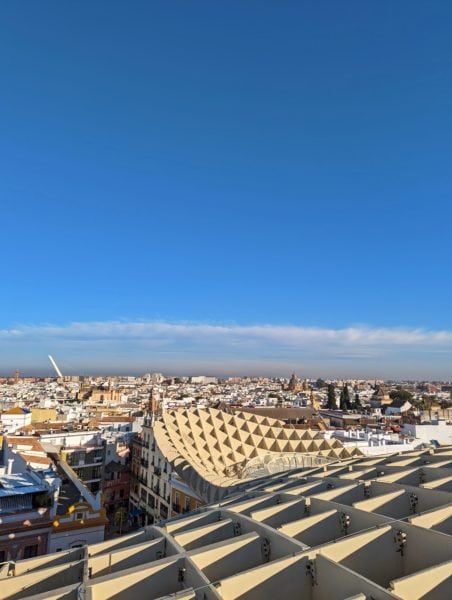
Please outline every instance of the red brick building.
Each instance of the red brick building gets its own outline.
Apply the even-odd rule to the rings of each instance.
[[[105,467],[103,482],[103,488],[104,506],[106,510],[107,516],[111,521],[114,517],[117,510],[122,507],[128,509],[129,496],[130,492],[130,464],[122,464],[116,461],[110,461]]]

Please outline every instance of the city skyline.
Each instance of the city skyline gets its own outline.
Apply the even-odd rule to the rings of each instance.
[[[452,356],[452,331],[399,328],[374,328],[362,325],[340,329],[314,327],[199,323],[136,320],[131,322],[123,319],[109,322],[76,322],[64,325],[30,325],[0,330],[0,357],[2,368],[0,375],[10,376],[17,367],[22,373],[42,375],[53,372],[47,356],[51,350],[64,375],[87,374],[140,374],[151,371],[160,371],[173,375],[203,374],[221,376],[240,375],[287,376],[289,372],[296,371],[307,377],[382,379],[427,379],[450,380],[450,367]],[[391,368],[387,366],[394,360],[396,364]]]
[[[314,374],[452,378],[452,298],[450,224],[452,217],[452,121],[449,114],[452,101],[452,6],[450,2],[340,3],[330,0],[320,3],[252,1],[225,6],[209,2],[134,2],[133,9],[118,1],[72,6],[45,0],[3,4],[0,23],[0,62],[2,73],[0,160],[1,237],[0,334],[0,373],[46,369],[49,352],[73,370],[140,371],[146,364],[169,372],[251,373],[286,373],[295,369]],[[181,333],[183,324],[193,325],[189,332]],[[139,336],[129,333],[141,323]]]

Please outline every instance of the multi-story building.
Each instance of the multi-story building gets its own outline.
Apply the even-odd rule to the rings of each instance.
[[[72,467],[77,475],[91,491],[95,493],[100,490],[104,471],[104,449],[103,444],[98,446],[94,446],[70,448],[65,448],[61,453],[62,458]]]
[[[153,416],[145,418],[142,435],[135,440],[132,445],[132,481],[130,497],[130,513],[136,525],[148,525],[195,509],[203,504],[202,500],[177,474],[156,443],[153,432]]]
[[[100,430],[105,434],[115,434],[125,439],[131,438],[133,434],[138,432],[141,427],[139,418],[132,417],[122,415],[124,416],[103,416],[92,420],[89,424],[89,426]]]
[[[30,425],[32,420],[32,415],[30,410],[17,406],[16,406],[2,413],[0,417],[1,421],[2,428],[5,433],[13,433],[19,429],[26,426]]]
[[[2,441],[0,465],[0,563],[29,558],[47,553],[53,528],[53,522],[57,509],[57,501],[60,484],[60,480],[54,471],[48,469],[37,473],[27,466],[21,457],[13,453],[8,447],[6,441]]]
[[[41,435],[40,439],[48,451],[52,452],[52,445],[55,449],[53,451],[69,464],[75,472],[77,477],[81,479],[91,492],[96,493],[101,489],[103,475],[105,464],[105,441],[102,437],[101,433],[97,431],[83,431],[79,432],[63,432]]]
[[[404,423],[402,429],[402,430],[405,435],[409,435],[426,444],[433,444],[437,446],[452,444],[452,423],[445,420],[445,419],[436,418],[427,423],[417,424]]]
[[[107,516],[112,522],[116,519],[117,511],[121,508],[127,508],[129,503],[130,487],[130,474],[129,463],[111,460],[105,466],[104,475],[102,485],[104,504]]]
[[[152,387],[150,394],[147,413],[143,420],[142,430],[140,435],[134,441],[132,445],[132,487],[130,501],[131,516],[136,524],[148,525],[160,520],[168,518],[171,514],[171,467],[156,445],[153,433],[153,428],[156,416],[160,413],[160,399]]]
[[[145,417],[141,437],[138,476],[135,476],[135,498],[138,497],[138,505],[132,505],[132,511],[139,509],[142,524],[147,525],[159,520],[168,518],[171,514],[171,467],[155,443],[153,432],[153,416]]]
[[[147,505],[147,492],[144,501],[144,507],[143,507],[140,493],[141,483],[141,450],[143,442],[142,434],[133,437],[130,447],[131,454],[130,467],[130,484],[129,505],[131,521],[134,526],[141,526],[144,524]]]
[[[201,498],[184,482],[179,477],[176,472],[172,471],[171,480],[171,516],[175,516],[196,510],[204,504]]]
[[[56,551],[79,547],[104,540],[107,520],[103,505],[101,492],[92,493],[78,477],[73,469],[54,452],[48,456],[38,439],[24,436],[12,436],[3,438],[0,463],[0,558],[11,561]]]
[[[87,487],[76,475],[70,466],[63,460],[56,459],[55,463],[57,471],[61,479],[61,483],[55,517],[52,523],[52,531],[50,536],[48,552],[59,552],[101,542],[105,539],[105,528],[108,522],[101,492],[93,493]]]
[[[154,521],[162,520],[171,517],[171,467],[168,461],[156,444],[153,433],[153,429],[149,423],[143,430],[145,437],[148,441],[149,448],[146,453],[146,458],[144,463],[148,497],[148,504],[153,508]]]

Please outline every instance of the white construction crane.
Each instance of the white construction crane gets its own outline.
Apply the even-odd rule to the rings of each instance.
[[[58,376],[58,377],[62,378],[63,376],[55,361],[51,355],[48,355],[48,357]]]

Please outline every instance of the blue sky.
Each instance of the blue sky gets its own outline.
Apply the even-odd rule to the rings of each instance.
[[[10,1],[0,7],[1,129],[0,141],[1,257],[0,312],[0,373],[46,371],[49,351],[70,371],[244,372],[282,374],[294,369],[306,375],[415,376],[452,378],[451,180],[452,136],[452,4],[448,1],[337,1],[151,2],[94,1],[87,3]]]

